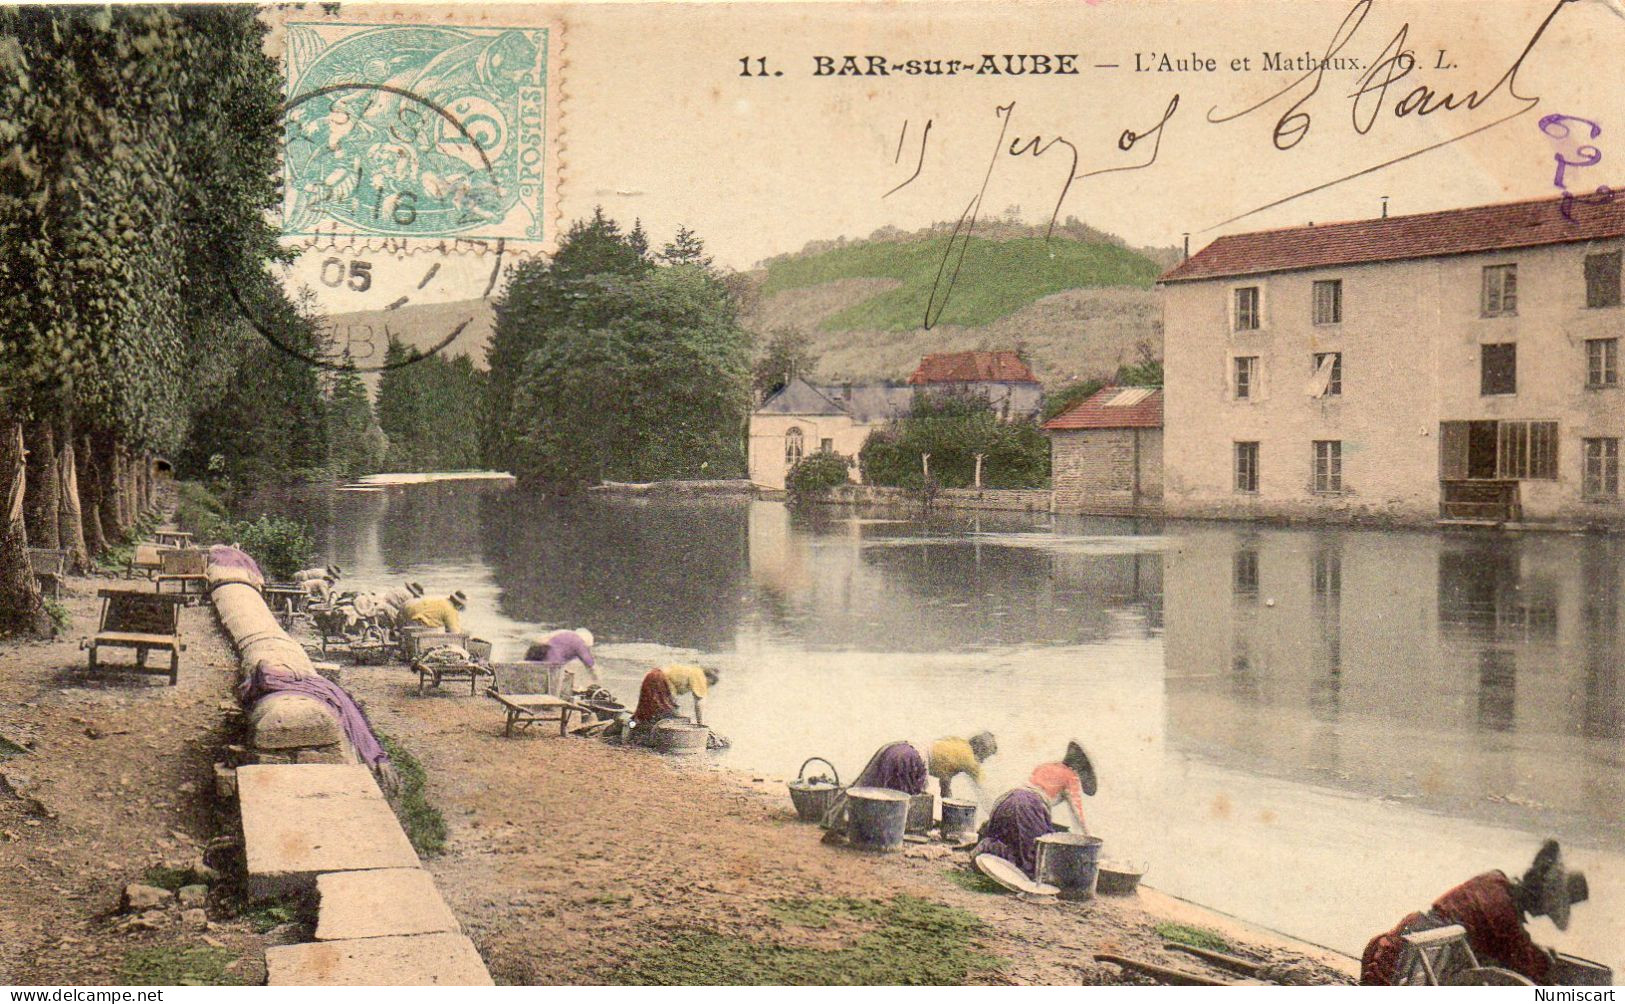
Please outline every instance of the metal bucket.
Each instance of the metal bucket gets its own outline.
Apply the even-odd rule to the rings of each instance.
[[[689,755],[703,753],[707,749],[710,732],[707,727],[666,719],[656,724],[654,731],[654,745],[659,752],[681,755]]]
[[[1051,833],[1037,839],[1037,878],[1039,882],[1056,886],[1060,891],[1059,896],[1064,899],[1093,899],[1098,873],[1099,852],[1103,842],[1101,838],[1069,833]]]
[[[894,851],[901,848],[910,804],[913,798],[908,794],[890,789],[870,787],[854,787],[847,790],[848,837],[852,847],[874,851]]]
[[[818,823],[825,817],[841,790],[837,771],[833,764],[824,758],[812,757],[802,764],[796,780],[788,785],[791,799],[800,821]],[[812,783],[805,780],[807,767],[814,762],[823,762],[829,769],[830,775],[835,779],[834,783]]]
[[[917,795],[912,796],[905,824],[906,833],[923,833],[929,831],[935,823],[935,796],[928,792],[923,792]]]
[[[942,817],[940,830],[945,838],[951,835],[969,834],[974,832],[978,805],[973,801],[945,798],[942,801]]]

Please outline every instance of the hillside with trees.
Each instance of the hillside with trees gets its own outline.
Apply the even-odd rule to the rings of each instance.
[[[789,329],[804,333],[807,354],[818,359],[818,377],[828,380],[904,379],[924,353],[1019,347],[1047,388],[1114,372],[1120,366],[1137,362],[1146,352],[1161,355],[1160,309],[1153,286],[1157,276],[1179,258],[1175,249],[1136,249],[1071,217],[1053,231],[1023,225],[1011,218],[979,225],[976,237],[950,248],[951,228],[946,224],[911,233],[886,227],[863,239],[814,242],[799,252],[768,259],[751,274],[745,324],[760,336]],[[934,286],[941,293],[938,275],[946,257],[958,274],[946,303],[928,331],[923,324]]]

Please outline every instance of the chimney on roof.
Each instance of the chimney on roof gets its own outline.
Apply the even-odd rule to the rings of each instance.
[[[1387,219],[1388,215],[1388,206],[1389,196],[1385,195],[1381,197],[1381,218]]]
[[[1190,247],[1190,234],[1186,231],[1183,235],[1183,256],[1182,260],[1188,259],[1190,256],[1189,245]]]

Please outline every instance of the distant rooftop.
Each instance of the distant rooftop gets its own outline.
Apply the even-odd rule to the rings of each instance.
[[[908,385],[887,382],[815,384],[798,377],[764,401],[755,411],[760,414],[799,415],[849,415],[859,424],[867,424],[904,415],[911,409],[915,390]]]
[[[908,384],[981,382],[1038,382],[1036,376],[1015,351],[967,351],[966,352],[930,354],[923,357],[918,367],[908,380]]]
[[[1625,237],[1625,197],[1605,201],[1592,195],[1570,203],[1571,220],[1562,214],[1562,197],[1496,204],[1420,214],[1222,236],[1162,276],[1159,281],[1167,283],[1377,262],[1475,253]]]
[[[1043,429],[1053,430],[1131,428],[1161,428],[1163,423],[1163,391],[1159,388],[1108,386],[1047,422]]]

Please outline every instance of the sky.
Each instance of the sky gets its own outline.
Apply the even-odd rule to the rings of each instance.
[[[390,14],[399,23],[555,25],[550,94],[556,100],[545,141],[552,189],[541,197],[554,229],[599,207],[621,221],[641,220],[658,245],[681,224],[697,230],[721,265],[742,269],[815,240],[861,237],[887,225],[908,229],[1016,208],[1030,224],[1073,216],[1137,245],[1178,246],[1188,232],[1193,252],[1220,234],[1377,216],[1385,195],[1392,215],[1562,193],[1588,194],[1612,178],[1624,183],[1625,123],[1625,14],[1605,0],[1426,2],[1192,2],[999,3],[920,1],[875,3],[402,7]],[[442,267],[430,288],[417,289],[428,259],[372,251],[374,283],[330,309],[368,309],[414,291],[419,301],[481,295],[490,282],[490,256],[430,253]],[[890,71],[913,60],[960,60],[967,67],[954,75],[818,75],[819,67],[867,69],[872,55]],[[984,55],[1041,55],[1070,73],[976,74]],[[313,283],[327,259],[359,252],[308,251],[290,279]],[[1330,54],[1338,64],[1321,71],[1269,65]],[[507,259],[547,250],[545,241],[505,245]],[[365,21],[377,11],[348,5],[342,17]],[[1554,177],[1558,152],[1581,165]],[[1595,151],[1579,152],[1581,131]],[[1549,114],[1573,119],[1540,125]]]

